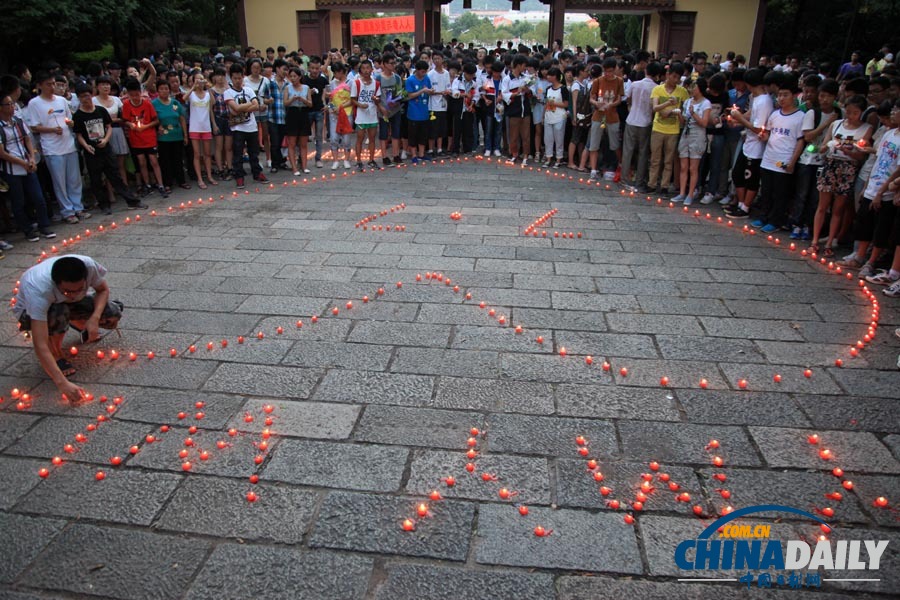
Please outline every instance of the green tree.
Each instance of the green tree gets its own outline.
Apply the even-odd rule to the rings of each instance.
[[[642,18],[636,15],[620,14],[594,14],[590,15],[600,24],[600,29],[607,44],[614,48],[628,49],[632,50],[640,48],[642,33]]]
[[[462,38],[463,33],[479,25],[487,19],[482,18],[471,12],[465,12],[451,24],[449,29],[453,33],[452,37]]]
[[[563,42],[569,46],[580,46],[584,48],[588,46],[598,49],[604,45],[604,41],[600,27],[590,27],[585,23],[577,23],[568,30]]]

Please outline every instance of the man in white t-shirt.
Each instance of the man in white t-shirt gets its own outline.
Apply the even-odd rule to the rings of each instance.
[[[20,329],[31,334],[35,352],[43,369],[56,385],[64,400],[74,403],[85,398],[85,390],[67,380],[76,371],[60,346],[69,327],[82,332],[82,342],[95,341],[100,338],[100,329],[115,330],[122,315],[123,305],[118,301],[109,301],[110,290],[104,278],[108,270],[89,257],[80,255],[68,255],[50,258],[28,269],[21,277],[13,311],[19,321]],[[87,295],[92,288],[95,295]]]
[[[85,211],[82,202],[82,180],[78,156],[73,132],[74,122],[69,104],[65,98],[55,95],[55,79],[45,71],[35,75],[35,81],[40,91],[40,96],[31,99],[25,111],[27,123],[33,132],[40,134],[40,144],[43,157],[50,172],[55,194],[60,206],[62,216],[69,224],[77,224],[80,220],[89,218],[91,214]]]
[[[804,114],[796,105],[795,98],[799,91],[795,77],[788,75],[780,81],[777,95],[778,109],[771,113],[766,122],[766,130],[763,134],[766,144],[761,163],[761,179],[762,193],[758,201],[752,208],[757,217],[751,222],[752,226],[760,228],[763,233],[773,233],[786,224],[787,209],[794,194],[794,170],[805,145],[803,135]]]
[[[432,154],[436,156],[443,154],[443,142],[448,130],[447,112],[448,106],[447,98],[450,93],[451,80],[449,72],[444,67],[444,56],[436,52],[432,58],[434,65],[433,69],[427,75],[431,81],[434,92],[429,99],[429,108],[435,117],[430,122],[429,138]]]
[[[243,85],[244,79],[243,66],[239,63],[234,63],[230,68],[231,84],[224,94],[225,101],[229,111],[229,125],[233,135],[233,161],[232,168],[237,188],[241,189],[245,187],[244,180],[246,174],[243,165],[244,148],[246,147],[252,174],[254,180],[265,184],[268,180],[263,173],[258,158],[260,148],[256,114],[259,108],[258,101],[254,92],[250,87]]]
[[[652,62],[647,65],[644,78],[634,83],[630,86],[626,95],[629,105],[629,112],[626,120],[622,158],[623,177],[642,194],[650,190],[647,185],[649,172],[650,140],[654,115],[650,96],[657,84],[657,80],[664,70],[658,62]],[[629,178],[633,154],[637,151],[637,166],[633,178]]]
[[[724,208],[724,213],[733,219],[747,218],[752,204],[760,188],[760,165],[765,147],[765,140],[760,136],[765,134],[766,122],[773,109],[773,104],[764,84],[762,71],[758,69],[751,69],[744,75],[744,80],[752,94],[749,111],[745,113],[732,109],[730,115],[732,120],[745,128],[745,137],[741,154],[736,160],[732,175],[737,203]]]

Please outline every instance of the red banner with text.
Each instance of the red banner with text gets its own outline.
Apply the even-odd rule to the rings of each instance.
[[[415,32],[415,19],[413,15],[404,15],[402,16],[353,20],[351,22],[351,36],[362,36],[413,32]]]

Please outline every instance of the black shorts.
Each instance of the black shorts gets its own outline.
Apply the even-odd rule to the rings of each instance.
[[[51,335],[65,333],[71,321],[83,321],[88,319],[93,313],[95,305],[94,296],[87,296],[77,302],[69,303],[53,303],[48,310],[47,318],[48,330]],[[117,300],[108,302],[101,316],[99,324],[101,328],[109,330],[116,329],[121,318],[124,307],[123,303]],[[27,313],[23,313],[19,319],[20,331],[32,331],[32,319]]]
[[[408,144],[411,146],[423,146],[427,144],[428,139],[429,121],[420,121],[408,120]]]
[[[158,156],[158,148],[154,146],[155,147],[141,148],[131,148],[131,153],[133,160],[137,163],[139,156]]]
[[[447,111],[436,111],[432,114],[436,117],[432,120],[428,121],[429,125],[429,139],[437,139],[446,137],[448,128]]]
[[[393,140],[397,140],[401,139],[401,127],[402,115],[400,112],[390,117],[387,122],[383,117],[379,119],[379,130],[378,139],[382,141]]]
[[[571,143],[575,144],[576,146],[582,144],[587,144],[590,134],[591,126],[576,125],[572,127],[571,138]]]
[[[737,160],[732,173],[732,180],[736,188],[743,188],[755,192],[759,191],[760,185],[760,171],[761,159],[751,159],[742,154]]]

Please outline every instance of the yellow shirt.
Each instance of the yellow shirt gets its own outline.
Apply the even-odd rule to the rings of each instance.
[[[687,101],[689,96],[687,90],[678,84],[671,95],[666,89],[665,84],[660,84],[654,88],[651,94],[651,104],[653,98],[658,98],[658,105],[664,102],[671,97],[677,100],[675,105],[670,107],[672,110],[668,117],[663,118],[661,112],[655,113],[652,129],[653,132],[670,135],[675,135],[679,134],[680,128],[677,115],[685,101]]]

